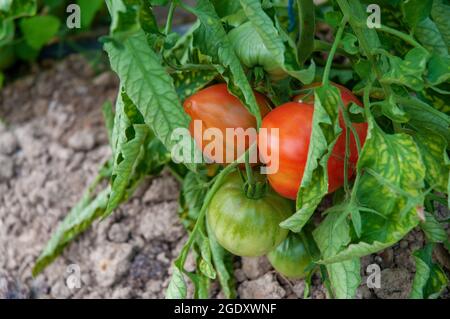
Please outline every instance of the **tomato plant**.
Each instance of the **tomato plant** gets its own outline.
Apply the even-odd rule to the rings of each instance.
[[[223,248],[239,255],[260,255],[273,248],[290,232],[301,234],[306,226],[314,226],[308,239],[318,248],[316,261],[320,266],[320,277],[330,298],[354,298],[361,281],[361,257],[380,252],[396,244],[413,230],[424,232],[427,245],[413,253],[417,265],[411,298],[436,298],[448,284],[444,269],[431,257],[436,247],[449,250],[448,217],[438,213],[436,206],[448,211],[450,121],[448,103],[450,71],[448,20],[449,4],[441,0],[370,1],[382,8],[383,19],[377,26],[366,1],[332,0],[316,6],[312,0],[281,1],[241,0],[198,0],[194,7],[181,1],[140,1],[106,0],[111,22],[109,35],[102,38],[112,69],[120,78],[120,88],[114,110],[106,109],[112,156],[102,167],[98,177],[59,227],[37,261],[34,272],[38,273],[54,260],[68,243],[98,218],[105,218],[131,197],[142,181],[166,168],[180,180],[181,220],[189,236],[173,266],[172,277],[166,293],[168,298],[186,298],[188,278],[194,284],[194,297],[207,298],[212,281],[218,280],[226,297],[237,296],[233,280],[232,255]],[[249,155],[259,146],[254,143],[223,166],[208,167],[206,162],[192,160],[199,150],[191,146],[204,138],[188,133],[192,119],[200,119],[207,128],[255,128],[259,130],[269,127],[280,129],[279,139],[270,134],[262,144],[280,144],[279,171],[268,175],[270,186],[260,180],[255,170],[267,168],[250,166]],[[291,251],[282,244],[283,256],[278,249],[269,255],[276,269],[283,273],[302,276],[287,266],[301,249]],[[172,31],[174,9],[184,10],[198,18],[182,35]],[[165,25],[158,24],[154,11],[156,6],[169,6]],[[324,196],[342,186],[342,191],[334,196],[331,206],[322,211]],[[1,7],[0,26],[16,17],[12,11]],[[185,265],[189,252],[194,254],[197,268],[187,271]],[[270,187],[296,202],[294,211],[286,214],[290,201],[274,193]],[[110,182],[101,193],[94,192],[104,179]],[[264,189],[269,189],[265,197],[252,198]],[[267,114],[265,96],[274,108]]]

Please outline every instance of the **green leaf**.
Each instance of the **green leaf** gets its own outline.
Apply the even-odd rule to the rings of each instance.
[[[8,26],[4,23],[9,20],[12,22],[11,20],[26,16],[31,16],[35,14],[37,9],[37,4],[36,0],[9,0],[5,1],[0,1],[0,35],[4,34],[4,28]]]
[[[432,9],[431,14],[432,19],[435,23],[440,32],[443,39],[447,46],[448,52],[450,52],[450,21],[448,17],[450,16],[450,5],[444,4],[444,0],[434,0]]]
[[[187,288],[183,273],[175,264],[173,267],[173,273],[166,292],[166,299],[185,299],[187,295]]]
[[[139,121],[135,122],[126,115],[130,113],[135,114],[138,112],[136,108],[126,95],[125,93],[122,93],[122,97],[117,100],[116,107],[116,114],[120,119],[119,125],[118,140],[115,148],[114,161],[111,182],[111,192],[107,207],[104,216],[109,215],[126,197],[126,193],[127,189],[130,185],[130,181],[134,174],[138,174],[137,170],[142,159],[145,155],[145,145],[149,130],[147,126]]]
[[[426,103],[423,104],[427,105],[427,103],[430,103],[429,107],[432,109],[438,110],[440,114],[445,113],[443,114],[450,115],[450,105],[447,101],[448,98],[447,95],[441,94],[431,89],[426,89],[418,94],[418,98]]]
[[[428,63],[428,70],[427,79],[430,84],[434,85],[438,85],[447,81],[450,79],[450,57],[444,57],[439,55],[433,54],[430,59]]]
[[[410,0],[401,2],[401,8],[404,18],[410,27],[414,27],[420,22],[427,18],[430,15],[433,2],[433,0]]]
[[[36,59],[37,58],[39,54],[39,50],[33,48],[24,40],[26,39],[21,39],[16,43],[14,48],[15,52],[20,59],[27,61],[32,61]]]
[[[315,28],[316,24],[315,13],[315,4],[313,0],[297,0],[298,21],[299,37],[296,50],[294,50],[294,56],[296,52],[298,56],[299,65],[303,65],[308,58],[310,57],[314,50]],[[307,76],[308,72],[302,76],[304,81],[308,80]],[[309,69],[313,78],[314,74],[313,69]]]
[[[12,67],[16,60],[14,46],[10,44],[4,46],[0,46],[0,71],[5,70]]]
[[[188,8],[191,12],[197,16],[202,25],[196,31],[194,38],[202,53],[211,57],[214,63],[222,65],[218,70],[223,76],[228,83],[228,87],[232,93],[240,99],[251,113],[256,117],[258,126],[261,124],[261,114],[251,87],[249,83],[239,60],[234,51],[223,26],[218,16],[210,2],[206,0],[199,0],[195,8]]]
[[[89,28],[91,25],[98,11],[102,8],[104,1],[102,0],[77,0],[78,5],[80,6],[81,20],[81,24],[82,28]]]
[[[414,35],[425,48],[431,52],[439,55],[448,56],[449,52],[448,51],[448,46],[434,21],[428,18],[418,24],[414,30]]]
[[[356,45],[358,41],[357,37],[352,34],[348,33],[345,33],[341,41],[343,48],[345,51],[346,52],[353,55],[357,54],[359,51],[359,49],[357,45]]]
[[[440,192],[446,193],[449,177],[449,167],[446,163],[446,159],[448,156],[446,151],[447,143],[445,139],[439,135],[429,131],[427,132],[422,132],[414,135],[414,139],[420,150],[423,162],[425,164],[426,172],[425,179],[432,188]]]
[[[59,29],[60,23],[59,19],[54,16],[49,15],[45,16],[38,16],[27,18],[23,18],[20,22],[20,28],[28,45],[37,51],[41,48],[50,40],[56,35]]]
[[[431,213],[425,212],[425,221],[421,223],[421,227],[425,235],[428,240],[429,241],[433,243],[442,243],[449,239],[446,231],[443,226],[439,223]]]
[[[127,200],[145,177],[151,175],[159,174],[163,168],[170,160],[170,155],[160,141],[156,138],[152,132],[144,122],[142,115],[124,91],[117,99],[116,108],[116,121],[117,129],[113,129],[112,138],[114,146],[113,151],[113,166],[111,180],[111,196],[110,194],[108,205],[103,217],[107,216],[123,202]]]
[[[162,34],[160,33],[156,18],[153,12],[153,10],[149,0],[142,0],[142,4],[139,11],[139,21],[142,28],[146,33],[151,34]]]
[[[313,231],[313,235],[324,259],[334,256],[346,246],[350,241],[350,229],[347,220],[341,218],[342,211],[335,211],[328,214],[324,221]],[[356,258],[340,262],[327,264],[326,267],[333,292],[335,297],[339,299],[346,299],[355,298],[356,290],[359,285],[361,280],[360,271],[360,261]]]
[[[413,253],[416,264],[416,271],[410,298],[415,299],[435,299],[439,297],[448,284],[448,280],[444,272],[441,267],[433,263],[432,260],[433,244],[428,244],[422,249]]]
[[[70,212],[65,218],[54,233],[36,262],[33,268],[33,276],[37,276],[43,269],[51,263],[76,236],[83,232],[92,224],[95,219],[99,218],[106,208],[110,191],[109,187],[100,193],[93,199],[90,189],[86,192],[81,200]]]
[[[212,81],[214,80],[218,73],[216,71],[204,70],[197,70],[199,71],[178,72],[171,74],[172,78],[173,78],[175,87],[180,100],[184,101],[188,97],[206,86]]]
[[[241,0],[241,5],[246,15],[267,49],[271,54],[273,58],[273,64],[280,66],[290,75],[307,84],[311,83],[314,77],[314,69],[305,70],[301,70],[297,62],[298,58],[296,55],[293,59],[292,56],[292,52],[289,52],[289,46],[286,48],[285,44],[283,43],[282,36],[279,31],[275,26],[270,18],[264,11],[259,0]]]
[[[187,128],[189,121],[187,114],[183,111],[171,77],[166,72],[160,61],[159,57],[150,48],[147,43],[143,32],[138,32],[123,41],[121,46],[117,46],[112,43],[105,44],[105,48],[109,55],[113,70],[117,73],[126,92],[129,97],[143,116],[145,122],[154,132],[168,150],[170,151],[176,143],[171,135],[176,128]]]
[[[221,287],[223,292],[226,297],[232,299],[236,298],[236,291],[234,279],[233,264],[233,259],[232,255],[219,245],[209,227],[208,223],[206,223],[207,231],[214,264]]]
[[[112,138],[114,127],[114,122],[115,122],[113,109],[111,101],[107,101],[103,104],[102,109],[103,117],[104,119],[110,145],[112,145]]]
[[[341,12],[339,11],[327,11],[324,16],[325,22],[331,26],[335,28],[337,28],[340,24],[342,20],[343,16]]]
[[[14,23],[12,19],[8,20],[6,20],[2,22],[0,22],[0,47],[3,47],[7,45],[14,39],[15,31],[15,27]]]
[[[151,5],[156,6],[164,6],[168,4],[169,2],[169,0],[150,0]]]
[[[429,56],[428,52],[420,48],[414,48],[408,52],[403,60],[401,58],[394,56],[389,56],[390,66],[390,70],[381,77],[381,82],[388,84],[404,85],[416,91],[422,90],[424,86],[424,82],[422,76],[425,70]]]
[[[449,128],[450,124],[450,116],[443,113],[415,97],[409,96],[407,97],[396,97],[398,102],[403,105],[403,109],[407,114],[410,119],[408,125],[412,126],[415,130],[424,134],[425,135],[431,132],[438,134],[446,139],[448,145],[450,145],[450,132]]]
[[[207,229],[203,229],[199,231],[197,239],[197,243],[200,248],[200,255],[198,267],[201,273],[205,276],[213,280],[215,279],[217,275],[213,265],[212,264],[212,255],[211,251],[210,244],[208,237],[205,233]]]
[[[138,13],[139,7],[139,0],[105,0],[107,7],[111,17],[110,31],[112,35],[119,39],[125,39],[134,33],[139,31]]]
[[[381,110],[384,115],[389,118],[393,121],[399,123],[404,123],[409,121],[409,117],[408,116],[401,106],[399,106],[396,102],[395,98],[392,94],[387,100],[385,100],[378,102],[373,103],[372,105],[377,105],[381,106]]]
[[[206,299],[210,298],[210,293],[211,281],[208,277],[201,274],[201,273],[197,274],[189,273],[188,275],[193,283],[195,288],[194,293],[194,298],[197,299]]]
[[[405,134],[386,134],[377,126],[373,119],[369,117],[369,132],[358,162],[358,176],[359,182],[355,185],[357,201],[361,207],[360,209],[362,228],[360,239],[352,241],[347,247],[334,256],[330,256],[323,260],[325,264],[343,261],[371,254],[395,244],[419,223],[418,211],[424,204],[424,195],[423,191],[425,174],[425,168],[418,148],[412,137]]]
[[[201,174],[196,174],[192,172],[189,172],[183,181],[182,190],[183,194],[187,207],[189,211],[189,215],[192,219],[196,220],[203,204],[203,201],[207,193],[209,184],[207,182],[206,178]]]
[[[212,3],[219,17],[222,18],[231,15],[235,13],[241,9],[240,1],[238,0],[229,0],[225,1],[221,0],[211,0],[210,2]]]
[[[336,87],[330,85],[326,85],[315,89],[315,99],[313,120],[313,124],[307,162],[305,169],[303,178],[297,196],[296,213],[281,223],[281,227],[289,229],[294,232],[299,232],[313,214],[316,208],[328,191],[327,163],[337,138],[341,131],[338,119],[338,109],[340,101],[340,93]]]

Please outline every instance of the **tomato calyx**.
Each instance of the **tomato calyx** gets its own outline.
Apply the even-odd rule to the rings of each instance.
[[[251,199],[255,200],[263,198],[267,193],[268,189],[268,185],[267,181],[250,183],[247,180],[244,184],[243,189],[244,192],[249,199]]]

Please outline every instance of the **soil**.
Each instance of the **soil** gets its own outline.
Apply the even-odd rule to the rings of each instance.
[[[171,264],[186,240],[186,234],[177,217],[179,184],[166,172],[145,181],[128,203],[123,205],[108,219],[96,223],[70,245],[58,259],[36,278],[32,278],[31,271],[34,262],[57,226],[93,179],[102,163],[111,155],[100,107],[107,100],[114,101],[118,84],[117,79],[109,72],[97,73],[89,62],[79,55],[73,55],[63,61],[38,67],[33,74],[20,79],[3,89],[0,95],[0,165],[0,298],[163,298],[171,272]],[[362,284],[358,291],[357,298],[406,298],[409,294],[415,267],[410,252],[423,246],[424,238],[421,232],[414,231],[401,242],[381,253],[362,258]],[[290,281],[277,274],[264,258],[236,258],[235,273],[239,298],[302,298],[305,287],[304,280]],[[382,268],[382,284],[380,289],[367,289],[365,268],[374,262]],[[311,298],[323,299],[327,294],[318,277],[314,277]],[[81,276],[81,286],[68,289],[67,280],[74,268]],[[211,298],[223,298],[216,284],[211,292]],[[192,257],[188,262],[187,269],[193,265]],[[442,297],[450,298],[447,290]],[[448,261],[448,256],[440,257]]]

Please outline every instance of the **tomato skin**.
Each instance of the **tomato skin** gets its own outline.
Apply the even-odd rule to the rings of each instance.
[[[293,233],[291,232],[285,240],[274,250],[267,254],[268,259],[276,271],[288,278],[293,279],[302,279],[308,274],[307,269],[312,262],[312,258],[308,252],[299,234]]]
[[[189,129],[197,145],[202,145],[202,152],[207,144],[213,142],[204,138],[204,133],[207,128],[216,128],[220,130],[224,137],[225,141],[219,141],[223,146],[223,155],[221,163],[230,163],[238,158],[242,154],[238,154],[237,150],[229,147],[233,141],[226,141],[226,128],[241,128],[245,129],[257,127],[256,119],[245,107],[238,98],[229,93],[226,84],[216,84],[199,91],[185,100],[183,106],[185,111],[191,118]],[[260,108],[261,116],[264,117],[270,110],[269,102],[261,93],[254,92],[258,104]],[[201,132],[194,132],[194,120],[201,120],[202,124],[202,128]],[[234,154],[233,158],[226,158],[227,145],[229,154]],[[246,150],[249,146],[249,141],[246,141]],[[235,148],[237,144],[237,137],[234,141]]]
[[[268,136],[260,135],[260,143],[267,145],[270,154],[272,143],[279,142],[279,167],[278,172],[267,176],[271,185],[280,195],[295,200],[302,180],[307,159],[312,128],[312,124],[314,108],[313,101],[308,98],[307,102],[290,102],[276,108],[267,115],[263,120],[261,127],[269,129],[274,128],[279,128],[279,141],[269,132]],[[344,184],[345,133],[346,129],[342,116],[340,115],[339,122],[343,131],[336,142],[331,155],[328,161],[328,193],[334,192]],[[350,152],[348,172],[349,178],[353,175],[358,158],[356,143],[355,139],[352,134],[350,137]],[[367,130],[367,123],[353,123],[359,137],[360,142],[362,147],[366,138]],[[342,93],[344,102],[347,106],[350,100],[360,103],[348,90]],[[268,160],[263,155],[264,162]]]
[[[213,197],[207,211],[207,221],[215,236],[220,245],[235,255],[252,257],[265,255],[276,247],[286,238],[289,231],[280,227],[279,223],[289,217],[294,211],[293,202],[283,198],[270,189],[261,199],[251,199],[247,197],[243,190],[243,183],[240,177],[236,172],[228,175],[224,182]]]

